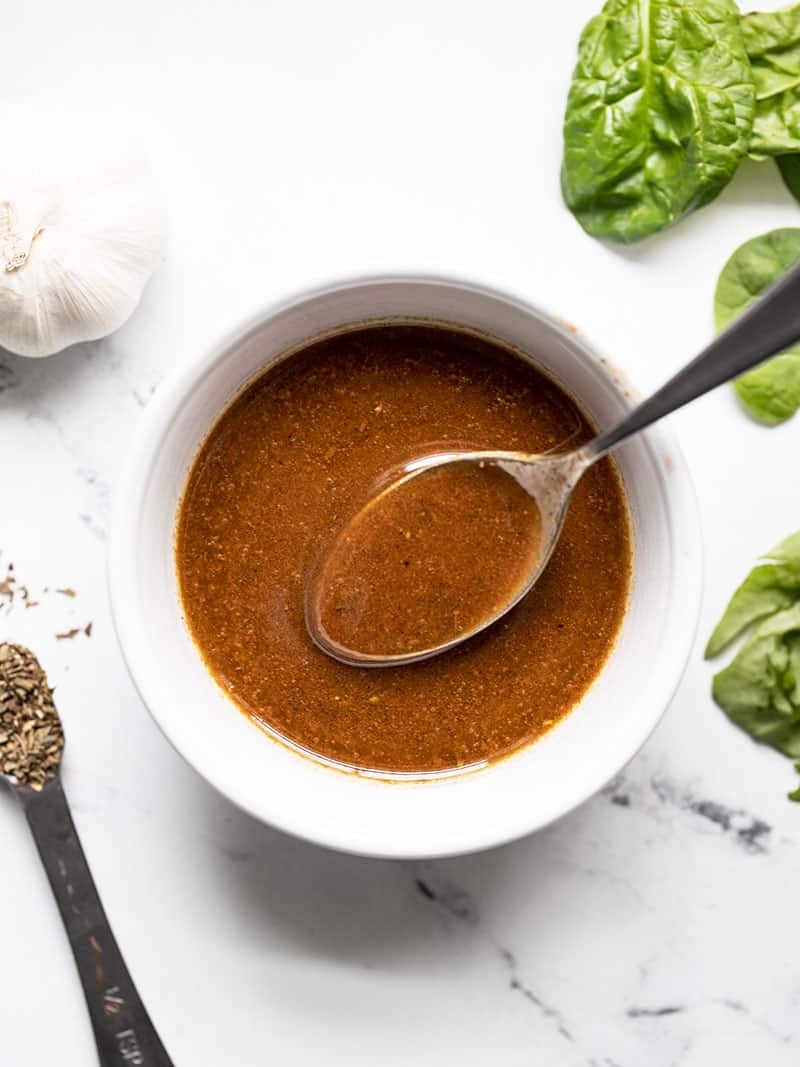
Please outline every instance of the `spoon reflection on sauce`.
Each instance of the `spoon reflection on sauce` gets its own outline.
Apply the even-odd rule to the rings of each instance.
[[[697,398],[800,340],[800,267],[799,263],[656,393],[613,426],[576,450],[558,454],[537,455],[508,451],[444,452],[419,457],[387,477],[362,509],[340,528],[309,580],[306,591],[306,623],[312,639],[322,650],[343,663],[365,667],[399,666],[424,660],[453,648],[497,622],[531,590],[550,559],[561,532],[573,490],[584,472],[621,442]]]

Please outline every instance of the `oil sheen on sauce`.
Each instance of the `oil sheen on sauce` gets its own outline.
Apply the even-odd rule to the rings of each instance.
[[[361,327],[312,343],[266,370],[233,401],[211,430],[193,464],[177,518],[176,563],[184,613],[194,641],[215,680],[247,714],[306,751],[346,765],[380,771],[420,773],[454,769],[496,759],[538,738],[574,707],[603,666],[623,620],[630,581],[631,547],[625,494],[611,459],[591,467],[578,485],[556,550],[531,594],[497,624],[451,652],[419,664],[379,670],[338,664],[313,644],[304,624],[305,585],[339,529],[366,504],[369,490],[386,472],[432,451],[496,449],[539,452],[588,440],[593,429],[566,393],[526,361],[490,340],[444,326],[410,324]],[[436,523],[450,521],[448,508],[414,527],[418,541],[399,515],[395,560],[432,560],[439,546],[448,569],[475,566],[454,530],[442,541]],[[497,567],[513,566],[523,513],[498,519],[508,502],[492,498],[490,483],[456,490],[482,496],[486,531],[499,524],[506,540],[481,554],[482,581],[494,581]],[[419,629],[419,615],[398,597],[398,617],[412,634]],[[444,633],[453,610],[472,611],[467,599],[458,607],[448,603],[434,626]]]
[[[323,634],[342,650],[376,656],[390,656],[421,653],[473,632],[500,611],[523,588],[539,557],[541,520],[534,498],[509,474],[493,465],[462,463],[430,468],[408,479],[392,479],[338,533],[311,580],[308,596],[309,609]]]

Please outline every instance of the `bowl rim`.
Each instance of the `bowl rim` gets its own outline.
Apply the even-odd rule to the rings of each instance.
[[[498,289],[474,279],[450,274],[404,271],[340,276],[271,301],[224,329],[196,355],[167,374],[143,413],[116,484],[107,555],[107,577],[113,625],[128,673],[145,708],[174,749],[202,778],[241,810],[277,829],[320,846],[374,858],[413,859],[467,854],[515,841],[558,820],[596,794],[634,758],[666,713],[683,677],[697,633],[703,590],[703,541],[697,497],[686,460],[674,436],[659,423],[649,432],[669,456],[672,477],[664,492],[670,527],[683,533],[674,570],[679,588],[673,589],[673,603],[681,599],[683,627],[671,631],[670,669],[664,670],[660,690],[651,696],[652,714],[642,717],[640,730],[631,731],[625,757],[614,771],[588,776],[580,794],[537,818],[531,817],[523,828],[498,826],[498,832],[476,837],[467,848],[462,842],[437,850],[382,847],[370,850],[348,844],[347,834],[333,834],[299,825],[279,802],[266,807],[185,752],[167,714],[162,715],[152,679],[154,668],[137,632],[136,612],[130,610],[134,573],[130,563],[136,553],[139,503],[145,493],[160,434],[156,432],[200,383],[213,366],[242,340],[278,314],[316,298],[359,287],[399,284],[453,287],[510,304],[556,331],[571,346],[580,348],[622,392],[629,385],[627,375],[567,321],[510,289]],[[319,764],[323,772],[340,774]]]

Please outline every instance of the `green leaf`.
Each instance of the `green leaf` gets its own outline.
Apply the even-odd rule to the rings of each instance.
[[[787,794],[789,799],[796,802],[800,802],[800,784],[794,791]],[[800,773],[800,762],[795,764],[795,771]]]
[[[752,72],[744,48],[738,9],[732,0],[608,0],[601,13],[590,21],[582,33],[565,115],[562,190],[566,204],[589,234],[624,242],[637,241],[669,225],[690,211],[712,200],[729,181],[749,147],[755,104]]]
[[[800,201],[800,153],[796,154],[789,154],[776,157],[775,161],[781,174],[781,176],[787,188],[796,200]]]
[[[706,657],[715,655],[737,636],[749,629],[744,642],[730,664],[715,675],[712,684],[712,697],[733,722],[758,742],[769,745],[800,761],[800,531],[789,536],[772,549],[763,562],[756,566],[736,590],[708,643]]]
[[[800,760],[800,534],[799,530],[776,545],[750,573],[734,593],[706,648],[706,658],[714,656],[736,637],[749,630],[741,647],[729,665],[715,675],[712,682],[712,697],[733,722],[758,742],[769,745],[796,760]],[[799,787],[788,798],[800,801]]]
[[[764,558],[777,560],[795,565],[800,569],[800,530],[778,543]]]
[[[800,348],[796,347],[740,377],[733,385],[740,399],[754,415],[767,424],[774,425],[784,421],[794,415],[800,405]]]
[[[759,620],[788,608],[800,599],[800,530],[784,539],[761,558],[765,561],[753,568],[731,597],[725,611],[710,638],[705,651],[705,658],[713,658],[748,627]]]
[[[774,615],[758,624],[730,665],[715,675],[712,685],[712,695],[731,720],[758,742],[770,745],[794,759],[800,759],[800,704],[796,699],[798,695],[796,671],[800,669],[800,601],[791,607]]]
[[[793,705],[800,708],[800,634],[793,634],[787,642],[788,654],[788,661],[783,680],[784,689]]]
[[[766,563],[754,568],[733,595],[722,618],[712,633],[705,651],[706,658],[712,658],[718,654],[748,627],[763,618],[791,606],[800,593],[800,568],[786,564]]]
[[[792,265],[800,258],[800,228],[786,228],[770,231],[746,242],[735,251],[723,268],[718,281],[714,298],[715,325],[720,331],[740,314]],[[795,346],[739,378],[735,384],[737,394],[753,415],[769,424],[776,424],[793,415],[800,406],[800,346]]]
[[[742,34],[746,50],[751,62],[756,92],[756,111],[749,153],[756,158],[800,152],[800,5],[779,11],[748,14],[742,20]]]

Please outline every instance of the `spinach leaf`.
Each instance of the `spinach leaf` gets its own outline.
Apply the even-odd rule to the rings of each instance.
[[[796,802],[800,802],[800,784],[796,789],[791,792],[787,794],[789,799]],[[800,774],[800,762],[795,764],[795,770]]]
[[[800,348],[795,347],[744,375],[734,383],[734,388],[742,401],[754,415],[767,424],[777,424],[794,415],[800,405]]]
[[[780,11],[748,14],[742,20],[742,34],[746,50],[752,65],[756,96],[756,109],[750,151],[756,158],[800,151],[800,5]]]
[[[767,744],[800,761],[800,531],[781,542],[749,574],[734,593],[706,648],[706,658],[714,656],[736,637],[749,628],[745,642],[729,665],[714,676],[711,694],[731,720],[757,741]]]
[[[776,157],[775,161],[780,172],[785,185],[796,200],[800,201],[800,154],[793,153]]]
[[[800,602],[776,614],[758,624],[730,665],[715,675],[712,685],[712,695],[731,720],[757,741],[768,744],[796,760],[800,759]]]
[[[785,228],[767,232],[741,245],[728,260],[719,277],[714,298],[715,325],[719,331],[742,312],[767,288],[800,258],[800,228]],[[793,347],[737,379],[735,387],[740,399],[756,417],[769,424],[778,424],[794,414],[800,405],[800,345]]]
[[[756,111],[749,154],[755,158],[774,157],[785,184],[796,200],[800,200],[800,4],[777,12],[747,14],[742,21],[743,41],[752,66],[756,92]]]
[[[735,591],[722,617],[709,639],[705,652],[706,658],[713,658],[749,626],[763,618],[790,607],[796,600],[800,600],[800,531],[783,540],[762,558],[767,561],[756,566]]]
[[[733,0],[607,0],[602,12],[587,24],[581,37],[565,115],[562,190],[566,204],[589,234],[624,242],[637,241],[673,223],[688,212],[712,200],[729,181],[749,147],[755,104],[752,70],[743,46],[740,15]]]

